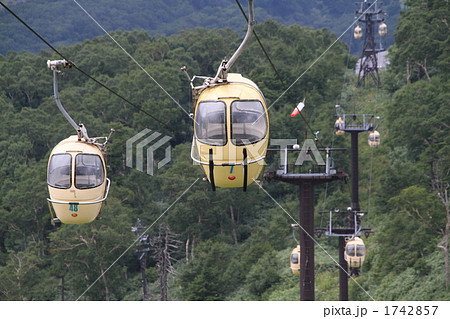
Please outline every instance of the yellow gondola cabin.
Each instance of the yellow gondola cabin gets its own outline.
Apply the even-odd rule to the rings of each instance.
[[[242,43],[230,59],[222,61],[215,77],[195,76],[191,79],[183,66],[182,69],[189,78],[193,95],[194,123],[194,136],[192,146],[191,156],[194,162],[200,165],[214,191],[216,186],[223,187],[242,187],[244,191],[252,182],[258,178],[264,167],[264,160],[268,146],[269,120],[264,96],[255,83],[239,74],[229,72],[235,62],[253,33],[253,0],[248,0],[249,14],[247,33]],[[195,79],[202,79],[203,83],[199,86],[194,85]]]
[[[204,90],[200,95],[195,110],[194,125],[194,139],[192,147],[192,157],[194,161],[200,164],[209,181],[220,187],[245,187],[253,182],[259,175],[264,167],[264,160],[268,145],[269,124],[264,97],[256,84],[238,74],[228,74],[227,83],[218,85]]]
[[[362,28],[360,26],[356,26],[354,30],[354,37],[355,39],[359,39],[362,38]]]
[[[371,147],[378,147],[380,144],[380,135],[378,131],[374,130],[374,131],[369,133],[368,144]]]
[[[57,218],[63,223],[72,224],[79,224],[92,222],[99,214],[103,204],[108,195],[110,182],[106,175],[106,165],[102,152],[96,145],[89,143],[83,141],[76,136],[72,136],[58,143],[51,153],[47,171],[47,180],[50,197],[48,200],[52,206]]]
[[[386,36],[387,34],[387,25],[384,23],[380,24],[379,27],[378,32],[380,36]]]
[[[362,239],[358,237],[355,237],[347,241],[345,248],[344,254],[344,258],[347,262],[349,267],[352,268],[359,268],[363,265],[365,257],[365,247],[364,243]]]
[[[341,130],[343,122],[342,118],[340,117],[335,121],[335,125],[334,132],[336,135],[343,135],[345,132]]]
[[[299,275],[300,273],[300,245],[297,245],[297,247],[293,249],[293,250],[290,255],[290,268],[293,274],[295,275]]]

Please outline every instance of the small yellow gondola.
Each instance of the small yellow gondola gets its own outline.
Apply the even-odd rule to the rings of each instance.
[[[62,73],[61,70],[71,68],[74,64],[66,60],[47,60],[47,66],[53,71],[54,85],[54,97],[59,110],[77,132],[77,135],[71,136],[55,146],[50,155],[47,171],[47,181],[50,197],[48,199],[50,212],[52,216],[52,224],[56,220],[69,224],[80,224],[92,222],[98,215],[109,193],[110,181],[106,176],[106,165],[103,152],[110,137],[103,137],[89,138],[86,127],[82,123],[78,124],[72,119],[63,106],[59,97],[57,76]],[[99,139],[105,139],[104,143],[99,143]],[[52,207],[56,217],[53,215]]]
[[[384,23],[383,23],[379,25],[378,32],[380,36],[386,36],[387,34],[387,25]]]
[[[47,180],[50,197],[48,200],[52,206],[57,218],[63,223],[72,224],[79,224],[92,222],[99,214],[103,204],[108,195],[110,183],[106,176],[106,167],[104,157],[101,151],[96,145],[89,143],[83,141],[76,136],[71,136],[55,146],[51,153],[47,171]]]
[[[354,37],[355,39],[359,39],[362,38],[362,28],[360,26],[356,26],[354,30]]]
[[[340,117],[336,120],[335,124],[334,133],[337,135],[343,135],[345,132],[341,130],[341,127],[343,123],[343,121],[341,117]]]
[[[297,245],[297,247],[293,249],[290,255],[290,268],[293,274],[295,275],[299,275],[300,273],[300,245]]]
[[[221,187],[242,187],[244,191],[253,181],[257,179],[264,167],[268,144],[269,126],[269,120],[264,96],[255,83],[239,74],[235,73],[228,73],[252,35],[254,22],[253,15],[253,0],[248,0],[249,14],[247,33],[243,41],[230,60],[223,60],[215,77],[194,76],[191,80],[184,66],[183,69],[190,80],[193,96],[194,118],[194,136],[192,145],[191,156],[194,162],[200,165],[214,191],[216,186]],[[194,86],[194,81],[199,78],[204,80],[201,86]]]
[[[374,130],[374,131],[369,133],[368,144],[371,147],[378,147],[380,144],[380,135],[378,131]]]
[[[344,254],[344,258],[347,262],[349,267],[352,268],[359,268],[363,265],[365,256],[365,247],[364,243],[361,238],[357,237],[355,237],[347,241],[345,248]]]
[[[268,145],[269,124],[264,97],[256,84],[238,74],[230,73],[227,78],[227,83],[206,89],[200,94],[195,110],[195,132],[192,149],[192,157],[202,168],[209,181],[219,187],[244,187],[252,183],[259,175],[264,167],[264,160]]]

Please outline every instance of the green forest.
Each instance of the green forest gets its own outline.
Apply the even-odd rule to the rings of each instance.
[[[286,183],[261,181],[261,188],[255,182],[247,190],[218,188],[214,193],[198,166],[192,164],[190,156],[192,135],[190,84],[180,68],[185,65],[189,74],[214,76],[221,60],[232,55],[241,42],[246,21],[234,10],[239,31],[227,28],[174,29],[171,35],[152,34],[145,30],[115,31],[110,34],[146,71],[150,77],[108,36],[101,35],[77,43],[65,44],[57,42],[59,52],[93,77],[131,102],[137,109],[74,69],[66,70],[58,83],[61,101],[75,121],[84,123],[92,136],[104,136],[114,129],[107,151],[108,176],[112,183],[108,200],[97,221],[83,225],[51,224],[46,176],[48,157],[55,144],[76,133],[58,110],[53,97],[53,76],[45,62],[62,58],[51,50],[11,51],[0,55],[0,273],[0,301],[64,300],[103,300],[120,301],[157,300],[246,301],[299,300],[299,278],[289,270],[289,256],[296,243],[292,235],[290,215],[298,220],[299,188]],[[365,241],[367,256],[359,277],[349,281],[349,300],[450,300],[449,238],[450,224],[449,180],[450,144],[450,55],[449,8],[447,0],[407,0],[393,33],[395,44],[389,48],[389,68],[380,72],[382,85],[379,89],[371,79],[357,89],[354,67],[358,57],[351,55],[347,43],[336,41],[337,36],[328,30],[283,23],[268,19],[255,25],[255,30],[284,82],[280,82],[254,36],[231,70],[252,79],[265,95],[269,109],[271,139],[296,139],[301,143],[318,131],[319,145],[350,149],[350,135],[333,135],[337,103],[346,112],[379,115],[380,148],[369,148],[366,133],[359,136],[360,205],[370,213],[364,217],[364,225],[375,231]],[[151,176],[126,165],[126,141],[146,128],[170,137],[171,161]],[[322,301],[339,300],[338,267],[332,258],[338,260],[338,239],[321,235],[315,249],[315,298]],[[315,227],[323,225],[318,211],[349,207],[351,201],[350,184],[339,181],[315,187]],[[131,231],[139,219],[149,235],[150,245],[145,261],[148,292],[144,298],[136,232]],[[348,152],[335,154],[336,167],[350,173],[350,157]],[[297,103],[306,97],[303,119],[289,116]],[[29,33],[22,25],[16,24],[9,38]],[[278,155],[268,157],[266,170],[278,168]],[[162,266],[160,253],[163,248],[170,252],[170,263]],[[185,1],[200,5],[204,1]],[[284,89],[295,82],[285,95]]]
[[[203,0],[139,0],[117,1],[103,0],[87,1],[59,0],[10,0],[5,2],[18,15],[55,46],[66,46],[104,34],[102,30],[85,14],[84,9],[97,20],[109,31],[145,30],[151,35],[169,36],[184,30],[200,27],[211,29],[229,28],[241,33],[246,27],[242,23],[242,16],[236,0],[207,1]],[[319,1],[299,0],[259,0],[254,3],[257,22],[261,23],[269,19],[288,25],[296,24],[316,28],[327,28],[337,35],[342,34],[353,20],[356,8],[354,1],[342,0],[323,0]],[[36,53],[47,47],[20,24],[0,6],[0,53],[5,54],[9,51],[20,52],[24,50]],[[394,31],[402,0],[383,0],[383,9],[386,14],[386,23],[390,29]],[[353,53],[360,52],[360,44],[347,35],[343,40],[351,44]],[[389,33],[384,40],[385,48],[393,44],[393,33]],[[241,5],[246,9],[246,2],[242,1]]]

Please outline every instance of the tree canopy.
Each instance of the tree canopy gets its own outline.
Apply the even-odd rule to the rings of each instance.
[[[109,32],[116,31],[146,30],[151,35],[169,36],[183,30],[199,28],[218,29],[230,27],[235,31],[242,32],[245,20],[235,0],[224,0],[217,2],[198,0],[181,1],[177,0],[131,0],[125,1],[98,0],[94,2],[78,2],[83,9],[71,0],[51,0],[37,1],[24,0],[5,2],[18,16],[56,47],[69,45],[104,34],[102,30],[85,14],[83,8]],[[302,0],[275,1],[259,0],[254,2],[255,10],[258,23],[271,19],[287,25],[295,24],[316,28],[326,28],[338,35],[342,34],[353,19],[355,7],[354,2],[343,0],[312,1]],[[46,47],[0,6],[0,53],[5,54],[9,51],[21,52],[25,50],[37,53]],[[384,0],[384,9],[387,13],[387,23],[393,31],[400,11],[400,0]],[[387,47],[393,43],[393,36],[390,32],[387,37]],[[239,1],[244,10],[247,11],[247,1]],[[347,37],[343,39],[350,43]]]

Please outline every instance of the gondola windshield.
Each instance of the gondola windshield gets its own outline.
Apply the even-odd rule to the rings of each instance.
[[[197,139],[203,143],[211,145],[223,146],[227,143],[226,128],[226,104],[221,101],[203,101],[199,103],[196,116],[195,130]]]
[[[297,253],[293,254],[292,253],[291,262],[293,264],[298,264],[299,262],[299,257]]]
[[[71,187],[71,172],[72,158],[70,154],[54,154],[51,158],[50,163],[48,169],[48,184],[52,187],[63,189],[67,189]]]
[[[361,257],[365,255],[365,247],[362,245],[357,245],[356,252],[356,256]]]
[[[231,130],[231,137],[233,144],[240,146],[258,142],[266,136],[267,130],[267,122],[263,106],[261,102],[257,100],[238,101],[240,100],[231,102],[231,121],[232,125]]]
[[[93,154],[77,154],[75,158],[75,187],[78,189],[86,189],[98,187],[104,183],[105,175],[102,161],[99,155]],[[72,156],[69,154],[54,154],[51,158],[48,171],[48,184],[52,187],[63,189],[69,189],[72,185],[71,179],[72,165]]]
[[[104,170],[102,161],[99,155],[93,154],[77,154],[75,158],[75,187],[79,189],[85,189],[94,188],[99,186],[103,184],[104,180]]]
[[[369,136],[369,140],[372,142],[378,142],[380,139],[379,135],[374,134],[370,134]]]
[[[365,252],[365,248],[364,245],[356,245],[356,252],[355,249],[355,245],[351,244],[347,246],[347,255],[350,256],[355,256],[360,257],[364,256]]]
[[[352,256],[356,255],[355,254],[355,245],[351,244],[347,246],[347,255]]]

